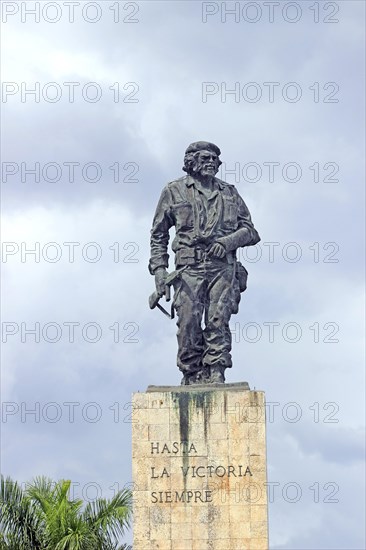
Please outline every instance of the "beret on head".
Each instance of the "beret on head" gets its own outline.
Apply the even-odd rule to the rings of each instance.
[[[192,153],[194,153],[198,151],[205,150],[211,151],[215,153],[219,156],[221,153],[219,147],[212,143],[203,141],[199,141],[197,142],[191,143],[188,147],[185,152],[185,154]]]

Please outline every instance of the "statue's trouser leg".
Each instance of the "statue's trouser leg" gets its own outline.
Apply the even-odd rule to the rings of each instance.
[[[189,269],[182,273],[180,280],[176,285],[174,297],[174,306],[176,310],[178,319],[177,322],[178,329],[177,333],[178,347],[177,363],[180,370],[185,374],[192,374],[202,369],[203,341],[203,336],[201,323],[204,307],[204,298],[206,282],[204,277],[199,270]]]
[[[231,343],[232,341],[229,323],[232,311],[233,271],[233,265],[226,264],[217,265],[213,263],[212,266],[208,266],[206,273],[208,277],[207,296],[207,306],[205,312],[205,328],[203,333],[204,347],[203,364],[212,367],[230,368],[232,366],[231,351]]]

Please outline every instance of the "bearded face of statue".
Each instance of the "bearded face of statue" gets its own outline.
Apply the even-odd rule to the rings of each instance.
[[[185,158],[185,165],[183,169],[190,175],[196,177],[202,178],[204,179],[209,178],[213,178],[216,174],[221,164],[219,157],[215,152],[207,150],[203,150],[193,153],[187,154]]]
[[[196,162],[196,168],[198,175],[205,178],[208,177],[214,177],[218,171],[219,165],[219,159],[215,152],[208,151],[199,151],[197,155]]]

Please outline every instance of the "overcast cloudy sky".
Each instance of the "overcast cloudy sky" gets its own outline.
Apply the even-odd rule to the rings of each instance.
[[[150,224],[162,185],[181,175],[184,150],[191,141],[208,140],[218,144],[222,152],[222,179],[235,184],[247,203],[263,241],[240,255],[249,271],[249,285],[238,315],[232,317],[234,368],[228,374],[228,382],[247,380],[252,388],[264,390],[268,404],[268,476],[270,484],[270,540],[272,549],[364,549],[364,377],[363,366],[364,164],[364,1],[332,2],[165,2],[2,2],[2,197],[3,201],[2,416],[2,472],[22,482],[41,474],[73,480],[76,497],[112,496],[115,489],[131,482],[131,394],[153,384],[179,384],[180,376],[175,364],[175,324],[146,306],[154,285],[147,270]]]

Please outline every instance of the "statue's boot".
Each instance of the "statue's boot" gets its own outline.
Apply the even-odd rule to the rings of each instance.
[[[209,384],[210,382],[210,371],[208,368],[202,367],[202,369],[196,372],[196,383],[199,384]]]
[[[220,384],[225,383],[225,377],[224,373],[225,371],[225,367],[221,366],[214,366],[210,368],[211,373],[210,378],[210,383],[215,384],[219,383]]]
[[[210,383],[210,373],[208,369],[206,368],[199,368],[201,369],[191,372],[185,373],[182,379],[181,384],[182,385],[188,385],[205,384]]]
[[[183,377],[181,381],[181,385],[192,385],[196,383],[196,377],[197,373],[195,372],[192,373],[188,372],[189,373],[184,373]]]

